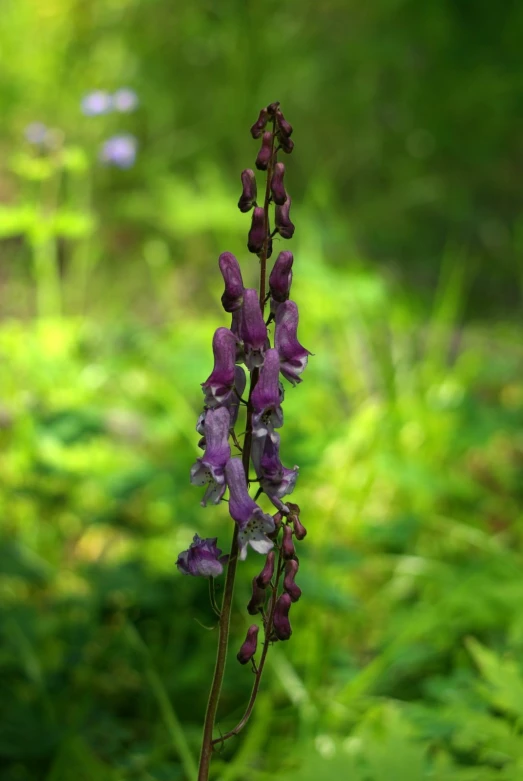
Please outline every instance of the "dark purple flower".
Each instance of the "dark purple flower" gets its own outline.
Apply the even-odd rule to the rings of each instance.
[[[253,425],[258,437],[283,425],[283,412],[281,406],[281,395],[279,382],[280,360],[277,350],[273,348],[266,351],[264,363],[260,371],[259,377],[251,397],[253,408]]]
[[[285,118],[281,110],[277,110],[276,115],[276,119],[279,131],[281,135],[288,138],[292,135],[293,130],[292,126]]]
[[[196,534],[193,541],[189,549],[179,554],[177,561],[177,568],[182,574],[194,576],[211,577],[218,577],[223,571],[223,564],[226,563],[228,556],[221,556],[221,550],[216,547],[217,538],[212,538],[202,539]]]
[[[214,407],[225,404],[233,392],[235,377],[235,363],[237,338],[228,328],[221,327],[216,330],[213,340],[214,367],[212,373],[202,385],[205,393],[205,404],[210,407]]]
[[[108,92],[101,90],[97,90],[87,94],[82,98],[81,105],[82,113],[87,116],[99,116],[110,112],[112,108],[112,98]]]
[[[262,570],[256,579],[256,583],[261,589],[265,589],[269,584],[274,574],[275,554],[273,550],[272,550],[267,554],[267,558],[264,566]]]
[[[242,645],[237,655],[237,658],[241,665],[249,662],[256,652],[257,646],[257,639],[259,628],[257,625],[251,625],[247,632],[246,639]]]
[[[285,592],[283,592],[277,601],[274,614],[273,625],[276,636],[279,640],[288,640],[292,633],[290,622],[288,616],[292,602],[291,597]]]
[[[129,134],[122,134],[110,138],[104,142],[100,152],[100,158],[104,163],[115,166],[122,169],[127,169],[133,166],[136,158],[137,148],[137,141],[135,137]]]
[[[250,130],[252,137],[255,139],[259,138],[262,134],[266,126],[268,119],[268,113],[267,108],[263,108],[260,112],[257,120],[252,126]]]
[[[245,289],[243,295],[243,301],[239,329],[239,336],[244,346],[244,359],[246,364],[250,371],[263,363],[264,357],[264,352],[268,343],[267,336],[267,328],[265,324],[259,303],[256,289]]]
[[[289,214],[291,203],[291,199],[288,195],[284,204],[280,206],[276,204],[275,211],[275,221],[276,227],[281,237],[285,239],[290,239],[294,235],[295,227],[290,218]]]
[[[294,143],[289,137],[282,132],[278,132],[278,138],[281,147],[285,153],[290,154],[294,147]]]
[[[30,144],[41,145],[45,143],[49,130],[42,122],[32,122],[24,130],[24,134],[26,139]]]
[[[256,201],[257,193],[257,186],[254,172],[250,169],[245,169],[241,175],[242,187],[243,187],[241,196],[238,203],[238,207],[242,213],[246,213],[252,208]]]
[[[281,503],[281,498],[289,494],[294,490],[299,470],[297,466],[292,469],[287,468],[282,465],[279,456],[280,438],[277,432],[272,431],[263,436],[254,436],[252,456],[254,465],[257,475],[260,479],[260,486],[274,505],[282,512],[289,513],[289,508]]]
[[[275,345],[279,355],[280,363],[280,369],[284,377],[293,384],[301,382],[300,375],[307,365],[308,357],[311,353],[300,344],[297,338],[297,330],[299,317],[297,305],[290,300],[279,305],[275,318]]]
[[[129,113],[137,108],[139,101],[138,97],[135,91],[130,88],[125,87],[117,90],[112,97],[112,105],[117,112],[125,113]]]
[[[229,252],[223,252],[219,258],[219,265],[225,284],[225,290],[222,295],[221,300],[224,310],[228,312],[233,312],[241,307],[243,300],[243,280],[239,264],[235,256]]]
[[[252,580],[252,595],[250,600],[247,606],[247,612],[251,615],[256,615],[264,605],[266,596],[266,593],[263,587],[258,584],[256,576]]]
[[[301,596],[302,592],[298,585],[294,581],[296,575],[298,571],[299,565],[297,559],[292,559],[285,562],[285,575],[283,585],[284,589],[289,595],[292,602],[298,601]]]
[[[290,292],[292,277],[293,254],[289,251],[281,251],[278,256],[269,277],[269,288],[271,296],[271,310],[275,312],[278,307],[278,304],[288,300]]]
[[[292,539],[292,530],[290,526],[286,524],[283,525],[282,546],[282,554],[285,560],[292,559],[295,555],[295,550],[294,545]]]
[[[304,539],[307,534],[307,530],[306,529],[301,522],[298,515],[296,515],[291,512],[289,519],[292,522],[296,539],[300,541]]]
[[[269,116],[270,117],[274,117],[278,110],[280,105],[280,101],[275,101],[267,106],[267,112]]]
[[[287,198],[287,194],[285,189],[284,182],[285,167],[283,163],[277,162],[274,167],[273,173],[270,186],[273,200],[277,205],[281,205],[285,204]]]
[[[257,156],[255,163],[257,170],[266,170],[271,159],[272,153],[272,140],[273,136],[271,131],[263,132],[262,140],[262,144]]]
[[[226,491],[225,476],[225,467],[231,453],[230,445],[228,441],[230,425],[230,413],[224,406],[216,409],[209,409],[205,415],[204,434],[206,448],[203,456],[197,460],[191,469],[191,483],[200,486],[209,484],[201,502],[202,506],[206,506],[208,500],[217,505]]]
[[[251,227],[248,234],[248,241],[247,245],[248,249],[251,253],[257,254],[261,252],[263,248],[265,240],[267,236],[265,221],[265,213],[263,207],[255,207],[252,216]]]
[[[247,555],[247,547],[248,543],[257,553],[266,554],[273,546],[272,541],[266,536],[266,532],[272,532],[274,528],[274,521],[270,515],[263,513],[263,511],[249,495],[241,458],[232,458],[228,461],[225,471],[227,484],[229,488],[229,511],[231,516],[238,525],[239,560],[244,560]]]

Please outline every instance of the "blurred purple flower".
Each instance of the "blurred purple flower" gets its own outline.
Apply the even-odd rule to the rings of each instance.
[[[137,148],[137,141],[135,137],[129,134],[122,134],[110,138],[105,141],[100,152],[100,158],[104,163],[115,166],[122,169],[127,169],[133,166],[136,158]]]
[[[125,87],[117,90],[112,97],[112,105],[117,112],[125,113],[129,113],[135,110],[139,104],[138,94],[130,88]]]
[[[112,108],[112,100],[111,96],[108,92],[101,90],[96,90],[86,94],[82,99],[81,104],[82,113],[86,116],[97,116],[109,113]]]
[[[223,566],[229,557],[221,555],[222,551],[216,547],[217,538],[212,538],[202,539],[196,534],[189,549],[179,554],[177,561],[177,568],[182,574],[194,576],[209,577],[216,577],[223,572]]]
[[[48,129],[43,123],[39,122],[33,122],[28,125],[24,130],[24,135],[27,141],[32,144],[36,145],[40,145],[44,143],[46,139],[48,133]]]

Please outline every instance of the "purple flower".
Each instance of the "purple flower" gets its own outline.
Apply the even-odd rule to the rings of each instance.
[[[245,289],[243,292],[243,302],[239,327],[239,336],[244,345],[245,362],[250,371],[263,363],[264,352],[268,344],[267,335],[267,328],[265,324],[259,303],[256,289]]]
[[[297,559],[292,559],[285,562],[285,576],[283,584],[284,589],[289,595],[292,602],[298,601],[301,596],[302,592],[298,585],[294,581],[296,575],[298,571],[299,565]]]
[[[257,648],[257,639],[259,628],[257,625],[251,625],[247,632],[246,639],[242,645],[237,655],[237,658],[241,665],[249,662],[256,652]]]
[[[276,604],[273,622],[274,632],[279,640],[288,640],[292,633],[290,622],[288,616],[292,602],[290,595],[284,591],[279,598]]]
[[[122,113],[129,113],[136,109],[139,103],[138,97],[135,91],[130,88],[125,87],[117,90],[112,97],[112,103],[115,110]]]
[[[239,264],[235,256],[229,252],[223,252],[219,258],[219,265],[225,284],[225,290],[221,298],[223,307],[226,312],[233,312],[241,307],[243,300],[243,280]]]
[[[81,105],[82,113],[87,116],[97,116],[109,113],[112,108],[112,98],[108,92],[101,90],[97,90],[87,94],[82,98]]]
[[[248,240],[247,247],[250,252],[256,254],[262,251],[265,240],[267,236],[265,222],[265,213],[263,207],[255,207],[253,211],[252,218],[251,227],[248,234]]]
[[[293,524],[295,538],[300,541],[304,539],[307,534],[307,530],[306,529],[301,522],[298,515],[292,513],[292,507],[291,510],[291,516],[290,514],[289,519]]]
[[[273,348],[266,351],[264,363],[260,371],[259,377],[251,397],[253,408],[253,425],[258,437],[283,425],[283,412],[281,406],[281,395],[279,382],[280,360],[278,351]]]
[[[263,132],[262,140],[262,144],[257,156],[255,163],[256,168],[259,170],[266,170],[271,159],[272,151],[272,140],[273,136],[271,131]]]
[[[31,144],[38,145],[42,145],[46,140],[48,132],[48,128],[41,122],[32,122],[24,130],[24,135],[27,141]]]
[[[282,465],[279,456],[280,438],[277,432],[272,432],[262,436],[255,436],[253,444],[253,461],[256,473],[260,479],[260,486],[278,510],[288,513],[290,509],[281,503],[281,498],[291,493],[294,489],[300,468],[296,466],[292,469],[287,468]]]
[[[287,197],[283,179],[284,179],[285,167],[283,163],[277,162],[274,167],[274,171],[271,180],[270,186],[273,200],[277,205],[281,205],[285,204]]]
[[[269,584],[273,576],[274,572],[275,559],[275,555],[272,549],[267,555],[266,562],[262,570],[256,579],[256,583],[261,589],[265,589]]]
[[[279,108],[276,113],[276,119],[280,133],[283,137],[289,138],[292,134],[293,130],[292,126],[285,118],[283,114]]]
[[[269,288],[271,296],[271,311],[276,311],[279,303],[286,301],[289,297],[292,279],[293,254],[289,251],[281,251],[278,256],[269,277]]]
[[[210,407],[222,405],[228,400],[233,392],[235,377],[236,337],[228,328],[220,327],[215,332],[213,340],[214,367],[212,373],[202,385],[205,392],[205,404]]]
[[[228,462],[225,469],[226,479],[229,490],[229,513],[238,526],[239,559],[244,560],[247,555],[247,549],[248,543],[258,553],[267,554],[273,546],[272,541],[265,534],[274,530],[274,522],[271,516],[263,511],[249,495],[241,458],[231,458]]]
[[[194,576],[209,577],[218,577],[223,571],[223,565],[227,560],[228,556],[221,556],[221,550],[216,547],[217,538],[212,538],[202,539],[196,534],[193,541],[188,550],[184,551],[179,554],[177,561],[177,568],[182,574]]]
[[[280,143],[281,147],[285,153],[290,154],[294,147],[294,142],[284,133],[280,131],[278,134],[278,139]]]
[[[279,355],[280,363],[280,369],[284,377],[294,385],[301,382],[300,375],[307,365],[308,357],[311,353],[300,344],[297,338],[297,331],[299,315],[297,305],[290,300],[279,305],[275,318],[275,345]]]
[[[290,218],[289,214],[291,203],[291,199],[288,195],[283,205],[276,205],[275,212],[275,221],[276,227],[281,237],[285,239],[290,239],[294,235],[295,227]]]
[[[252,126],[250,131],[253,138],[256,139],[260,137],[267,123],[268,119],[268,113],[267,108],[263,108],[260,112],[257,120]]]
[[[250,169],[247,169],[242,172],[241,177],[243,190],[238,203],[238,207],[242,213],[246,213],[252,208],[256,201],[257,193],[257,186],[254,172]]]
[[[110,138],[105,141],[101,149],[100,156],[101,161],[107,164],[116,166],[121,169],[127,169],[133,166],[136,158],[137,148],[137,141],[135,137],[129,134],[122,134]]]
[[[209,483],[201,503],[203,507],[210,501],[215,504],[219,503],[226,490],[225,477],[225,465],[230,457],[231,451],[228,440],[230,424],[230,413],[224,406],[216,409],[209,409],[205,415],[204,434],[206,447],[204,455],[198,459],[191,469],[191,483],[200,486]]]

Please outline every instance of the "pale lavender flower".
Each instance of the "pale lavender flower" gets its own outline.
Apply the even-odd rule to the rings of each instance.
[[[189,549],[179,554],[177,561],[177,568],[182,574],[194,576],[209,577],[218,577],[223,571],[223,565],[228,561],[228,556],[221,556],[222,550],[216,547],[217,538],[212,538],[202,539],[196,534]]]
[[[237,310],[242,306],[244,289],[242,276],[239,264],[235,256],[229,252],[223,252],[219,258],[219,267],[224,279],[225,289],[222,295],[221,300],[223,307],[226,312],[233,312]]]
[[[135,110],[140,102],[135,91],[127,87],[118,89],[113,95],[112,100],[112,105],[117,112],[125,113],[129,113]]]
[[[297,338],[297,330],[299,317],[297,305],[291,299],[279,305],[275,319],[275,345],[279,355],[281,374],[294,385],[301,382],[300,375],[307,365],[308,357],[311,353],[301,345]]]
[[[224,406],[216,409],[210,409],[206,412],[204,425],[205,451],[204,455],[198,459],[191,469],[191,483],[200,486],[209,484],[201,502],[202,506],[206,506],[209,501],[215,504],[219,503],[226,490],[225,475],[225,466],[230,457],[231,451],[228,440],[230,424],[230,417],[229,412]]]
[[[32,122],[24,130],[24,135],[26,139],[30,144],[41,145],[45,143],[49,130],[42,122]]]
[[[104,142],[100,151],[100,158],[102,162],[109,165],[113,165],[121,169],[128,169],[133,166],[136,158],[137,148],[137,141],[135,137],[129,134],[123,134],[111,137]]]
[[[96,90],[87,94],[82,98],[81,105],[82,113],[87,116],[97,116],[109,113],[112,109],[112,98],[108,92],[101,90]]]
[[[239,559],[244,560],[247,555],[247,546],[249,545],[258,553],[267,554],[274,544],[265,534],[274,531],[274,522],[271,516],[263,512],[249,494],[241,458],[231,458],[228,462],[225,469],[226,479],[229,490],[229,513],[238,526]]]
[[[205,404],[210,407],[222,406],[228,400],[233,392],[235,379],[236,337],[230,330],[224,327],[220,327],[215,332],[213,340],[214,367],[212,373],[202,385],[205,393]]]
[[[263,363],[265,350],[268,344],[267,335],[267,330],[260,307],[256,290],[247,288],[243,292],[243,303],[240,314],[239,329],[239,335],[244,347],[244,359],[247,366],[251,371]]]
[[[237,655],[237,658],[241,665],[249,662],[254,655],[257,649],[257,639],[259,628],[257,625],[251,625],[247,632],[246,638]]]
[[[279,381],[280,361],[277,349],[271,348],[266,351],[264,363],[260,371],[258,381],[251,396],[253,408],[253,426],[259,436],[283,425],[283,412],[281,406],[281,394]]]

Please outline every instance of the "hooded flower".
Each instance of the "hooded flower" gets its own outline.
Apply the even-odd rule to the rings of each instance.
[[[250,131],[253,138],[255,139],[259,138],[262,134],[264,130],[268,120],[268,112],[267,108],[263,108],[260,112],[257,120],[252,126]]]
[[[254,289],[244,289],[243,304],[241,311],[239,327],[239,338],[243,342],[245,355],[244,358],[246,364],[250,371],[263,363],[264,352],[267,345],[267,330],[259,304],[257,291]]]
[[[216,547],[217,538],[212,538],[202,539],[196,534],[189,549],[179,554],[177,561],[177,568],[182,574],[194,576],[209,577],[218,577],[223,571],[223,566],[226,562],[228,556],[221,556],[221,550]]]
[[[261,252],[267,235],[265,223],[265,213],[263,207],[254,207],[252,215],[251,227],[248,234],[248,240],[247,245],[249,252],[256,254]]]
[[[281,237],[285,239],[290,239],[294,235],[295,227],[290,218],[289,211],[290,213],[291,199],[288,195],[283,205],[276,205],[275,212],[275,221],[276,227]]]
[[[213,339],[214,369],[206,381],[202,384],[205,394],[205,404],[210,407],[222,405],[229,399],[233,391],[235,377],[236,337],[228,328],[220,327],[215,332]]]
[[[292,602],[290,595],[287,592],[282,593],[277,602],[274,614],[273,625],[275,634],[279,640],[288,640],[292,634],[292,630],[288,616]]]
[[[237,655],[237,658],[241,665],[249,662],[256,652],[257,646],[257,639],[259,628],[257,625],[251,625],[247,632],[246,638]]]
[[[278,256],[269,277],[269,288],[271,296],[271,311],[276,312],[279,304],[288,300],[290,292],[292,277],[293,254],[289,251],[281,251]]]
[[[244,560],[247,555],[247,547],[248,543],[255,551],[266,555],[273,546],[272,541],[265,534],[274,530],[274,521],[270,515],[263,513],[263,511],[249,495],[241,458],[230,458],[226,466],[225,473],[230,495],[229,500],[229,513],[238,526],[239,559]]]
[[[242,213],[246,213],[252,208],[256,201],[257,193],[257,187],[255,175],[252,169],[246,169],[241,173],[242,189],[242,193],[238,203],[238,207]]]
[[[287,198],[287,192],[286,194],[283,178],[284,180],[285,167],[283,163],[277,162],[274,166],[274,171],[272,176],[270,185],[273,201],[278,205],[283,205]]]
[[[266,351],[265,358],[258,380],[251,397],[253,408],[253,425],[258,437],[283,425],[283,412],[281,406],[282,397],[279,382],[280,360],[277,349],[271,348]]]
[[[233,312],[237,310],[241,307],[243,300],[243,281],[239,264],[235,256],[229,252],[223,252],[219,258],[219,265],[225,284],[225,289],[221,299],[223,307],[226,312]]]
[[[287,468],[282,465],[279,456],[280,438],[277,432],[271,432],[263,436],[254,438],[252,455],[255,469],[260,481],[260,486],[274,505],[281,511],[288,513],[290,509],[281,503],[281,498],[289,494],[294,490],[299,470],[297,466],[292,469]]]
[[[300,344],[297,338],[297,331],[299,315],[297,305],[291,299],[279,305],[275,318],[275,346],[279,355],[281,374],[294,385],[301,382],[300,375],[307,365],[308,357],[311,353]]]
[[[272,140],[273,136],[271,131],[267,131],[263,133],[262,140],[262,144],[257,156],[255,163],[258,170],[266,170],[271,159],[272,147]]]
[[[205,415],[204,434],[206,448],[203,456],[197,460],[191,469],[191,483],[200,486],[209,483],[201,503],[205,507],[208,501],[217,505],[225,493],[226,487],[224,470],[231,453],[230,445],[228,441],[230,424],[230,413],[224,406],[216,409],[209,409]]]
[[[298,571],[299,567],[298,561],[295,559],[291,559],[285,562],[285,576],[283,584],[285,592],[289,594],[292,602],[296,602],[300,599],[302,592],[299,586],[295,582],[295,577]]]

